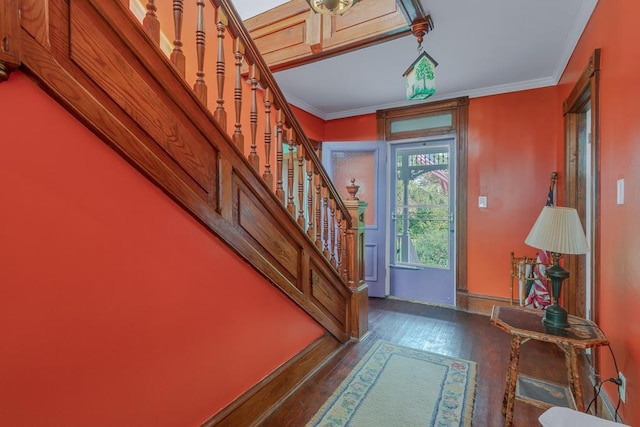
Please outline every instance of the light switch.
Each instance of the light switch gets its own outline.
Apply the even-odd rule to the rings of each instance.
[[[481,208],[487,208],[487,197],[485,196],[479,196],[478,201],[478,207]]]
[[[624,179],[620,179],[618,180],[617,181],[617,204],[619,205],[623,205],[624,203]]]

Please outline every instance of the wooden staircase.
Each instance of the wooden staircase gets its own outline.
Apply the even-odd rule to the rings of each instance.
[[[208,0],[163,2],[127,0],[0,0],[0,82],[7,79],[14,68],[24,71],[101,138],[324,327],[339,343],[362,337],[367,331],[367,287],[363,279],[363,205],[354,193],[344,201],[328,177],[314,149],[229,0]]]

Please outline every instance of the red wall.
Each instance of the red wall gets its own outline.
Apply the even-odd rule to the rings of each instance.
[[[0,418],[6,426],[103,426],[132,425],[176,426],[199,425],[321,335],[324,330],[298,308],[23,75],[15,72],[8,82],[0,84],[1,155],[0,160],[0,334],[3,344],[0,353]]]
[[[468,148],[468,289],[470,293],[508,297],[510,279],[509,258],[512,251],[518,256],[535,256],[536,250],[524,244],[525,239],[546,201],[551,174],[556,168],[555,146],[558,142],[556,123],[560,115],[555,87],[537,89],[471,99],[469,107]],[[481,195],[487,197],[487,208],[478,208],[478,199]]]
[[[601,48],[600,113],[600,140],[601,186],[600,190],[601,238],[599,271],[601,287],[599,297],[600,325],[610,341],[620,369],[627,379],[626,403],[621,410],[625,424],[640,425],[640,312],[640,264],[637,259],[640,252],[640,223],[637,216],[640,211],[640,123],[640,103],[638,99],[640,92],[640,29],[637,22],[640,11],[640,2],[629,0],[600,1],[585,30],[561,79],[559,87],[559,101],[564,100],[569,94],[594,49]],[[609,351],[602,351],[602,374],[605,379],[616,375]],[[625,179],[625,205],[616,205],[616,183],[617,179]],[[617,393],[614,387],[607,387],[607,393],[617,404]]]
[[[377,141],[377,123],[376,114],[366,114],[347,118],[331,120],[326,122],[325,131],[325,141]]]
[[[308,138],[318,141],[323,141],[327,140],[325,137],[325,122],[321,119],[297,107],[293,106],[292,105],[292,109],[298,121],[304,130],[304,131]]]

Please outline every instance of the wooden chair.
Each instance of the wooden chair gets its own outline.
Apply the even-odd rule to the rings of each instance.
[[[537,254],[533,257],[521,256],[523,257],[516,257],[512,251],[511,254],[510,294],[510,304],[513,305],[514,301],[514,291],[516,280],[518,284],[518,304],[523,307],[527,297],[526,293],[527,281],[543,280],[549,289],[547,276],[539,277],[535,277],[534,274],[536,267],[546,268],[546,266],[542,263],[537,262]]]

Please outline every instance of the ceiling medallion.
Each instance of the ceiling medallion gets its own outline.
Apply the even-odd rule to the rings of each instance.
[[[306,0],[309,5],[314,12],[323,14],[328,15],[342,15],[349,9],[359,1],[357,0]]]

